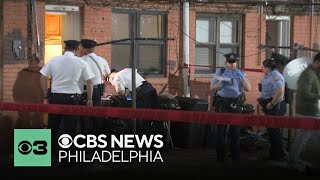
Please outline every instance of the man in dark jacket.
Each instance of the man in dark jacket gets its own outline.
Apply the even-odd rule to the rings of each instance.
[[[307,67],[301,74],[297,83],[298,87],[296,94],[296,117],[311,117],[320,118],[320,53],[315,55],[312,64]],[[303,161],[299,157],[303,150],[306,144],[311,137],[311,136],[317,134],[320,138],[320,130],[314,131],[301,129],[296,131],[297,132],[293,143],[291,149],[289,156],[289,168],[298,169],[301,165],[306,166],[304,165],[308,164]],[[319,143],[319,137],[317,140]]]

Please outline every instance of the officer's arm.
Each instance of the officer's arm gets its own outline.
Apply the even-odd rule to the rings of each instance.
[[[106,83],[111,71],[106,60],[105,61],[105,67],[104,65],[105,69],[106,77],[105,76],[104,83],[104,88],[103,92],[105,93],[107,91],[107,87],[108,83]]]
[[[223,81],[218,81],[214,76],[212,80],[211,79],[210,87],[210,91],[217,91],[221,89],[223,87],[222,82]],[[220,69],[214,74],[217,76],[221,76],[221,71]]]
[[[243,90],[248,92],[249,91],[251,90],[251,85],[248,79],[244,76],[242,76],[241,79]]]
[[[276,88],[276,93],[271,102],[272,107],[273,106],[280,102],[284,94],[284,87],[282,86],[280,86]]]
[[[105,80],[103,84],[104,84],[103,87],[103,94],[104,96],[107,90],[107,86],[108,84],[106,80]]]
[[[40,79],[40,83],[42,91],[44,97],[46,97],[48,92],[46,91],[48,91],[47,86],[48,81],[48,77],[47,77],[43,75],[42,75]]]
[[[125,88],[123,84],[119,78],[115,78],[113,82],[115,82],[113,84],[117,93],[120,95],[125,95]]]
[[[88,79],[90,80],[86,80],[87,95],[87,101],[92,101],[93,91],[93,86],[92,79]]]
[[[210,86],[210,90],[213,91],[217,91],[221,89],[223,87],[222,82],[223,81],[220,81],[214,84],[211,82]]]

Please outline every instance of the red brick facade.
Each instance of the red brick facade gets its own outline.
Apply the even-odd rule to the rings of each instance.
[[[13,101],[12,88],[17,76],[17,72],[27,66],[27,44],[28,40],[27,5],[24,1],[14,0],[5,0],[0,2],[1,15],[0,26],[0,63],[0,99],[4,101]],[[183,78],[181,68],[183,65],[183,50],[182,46],[183,42],[182,23],[182,9],[176,4],[162,3],[129,4],[122,4],[120,8],[131,8],[156,9],[166,10],[168,13],[166,27],[167,25],[167,37],[174,37],[175,41],[167,41],[166,76],[161,78],[153,78],[147,79],[157,88],[158,92],[163,90],[173,95],[183,95]],[[265,14],[261,18],[256,11],[257,7],[252,7],[243,12],[242,27],[242,53],[244,57],[242,65],[247,68],[260,68],[265,56],[264,50],[257,47],[261,44],[265,44],[266,40],[266,23]],[[99,42],[105,42],[111,40],[112,10],[117,4],[109,5],[105,7],[89,5],[84,5],[82,1],[64,1],[66,5],[79,5],[81,13],[81,38],[94,38]],[[316,45],[319,47],[320,37],[317,24],[320,23],[319,16],[295,16],[292,20],[292,43],[298,42],[312,48]],[[200,6],[195,5],[190,8],[190,64],[195,64],[195,40],[194,42],[195,34],[196,12],[225,13],[231,13],[241,7],[241,5],[235,5],[231,8],[227,9],[220,5],[212,5]],[[210,77],[198,77],[194,75],[194,68],[191,67],[190,85],[191,97],[202,98],[206,99],[210,97],[209,87]],[[252,72],[246,72],[252,84],[252,92],[247,94],[248,103],[255,103],[255,99],[259,96],[257,85],[262,76],[262,73]],[[41,42],[44,43],[45,23],[45,4],[51,1],[37,1],[37,9]],[[24,58],[18,59],[12,54],[12,40],[22,39],[24,54]],[[105,45],[97,48],[97,53],[107,59],[109,64],[112,65],[111,52],[111,45]],[[257,26],[260,17],[261,25]]]
[[[3,68],[0,68],[0,98],[3,99],[3,87],[2,89],[3,85]],[[0,63],[0,67],[3,67],[3,44],[5,43],[0,43],[0,59],[1,57]],[[4,32],[4,28],[1,28],[0,29],[0,42],[4,42],[3,36]],[[3,12],[3,3],[0,3],[0,12]],[[0,18],[0,26],[3,27],[4,23],[3,25],[3,18]]]

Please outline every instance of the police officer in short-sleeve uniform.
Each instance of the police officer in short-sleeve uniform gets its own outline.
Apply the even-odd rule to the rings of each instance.
[[[60,56],[56,56],[50,59],[50,61],[39,71],[42,75],[40,81],[42,90],[45,97],[45,103],[54,104],[65,104],[76,105],[80,103],[80,98],[81,90],[79,87],[78,83],[83,80],[86,81],[88,88],[88,94],[87,105],[92,105],[92,83],[91,79],[95,76],[92,72],[87,63],[80,58],[75,56],[76,53],[81,42],[74,40],[65,41],[65,47],[64,54]],[[79,116],[71,115],[53,114],[49,114],[48,123],[48,128],[51,129],[52,135],[53,148],[53,154],[57,152],[56,145],[59,127],[61,122],[62,124],[61,134],[68,134],[74,137],[76,130],[76,122]],[[47,84],[49,76],[51,79],[51,83],[50,92],[48,92]]]
[[[263,70],[265,75],[261,82],[261,97],[257,99],[260,104],[265,115],[281,115],[281,101],[283,101],[285,84],[284,78],[280,72],[276,69],[277,65],[275,61],[271,59],[267,59],[263,61]],[[284,154],[282,138],[282,134],[280,128],[267,128],[268,133],[271,145],[270,150],[271,157],[268,157],[267,160],[271,160],[280,161],[284,160]]]
[[[95,76],[92,80],[93,84],[93,106],[100,106],[101,104],[101,98],[104,92],[106,87],[105,82],[106,77],[110,74],[110,69],[106,59],[103,58],[95,53],[95,47],[97,43],[96,41],[89,39],[82,39],[81,42],[82,52],[83,50],[84,56],[81,58],[83,59],[88,63],[91,69]],[[83,116],[80,118],[80,122],[82,133],[92,133],[99,134],[104,133],[105,125],[105,118],[101,117],[90,117],[91,121],[87,117]],[[84,86],[84,90],[86,90],[86,86]]]
[[[159,108],[158,97],[156,90],[152,85],[152,84],[145,80],[136,70],[136,103],[138,108]],[[111,73],[109,77],[109,82],[114,86],[117,93],[121,95],[126,95],[131,93],[132,89],[132,68],[125,68],[118,72],[115,69],[111,70]],[[138,120],[137,123],[137,131],[142,134],[148,134],[155,133],[154,130],[156,129],[160,131],[163,131],[164,126],[163,122],[159,121],[145,121],[147,120],[142,121]],[[162,133],[164,132],[159,132]]]
[[[248,91],[252,88],[247,78],[241,70],[237,68],[237,64],[239,59],[238,55],[233,53],[229,53],[224,55],[226,59],[226,66],[217,71],[211,82],[210,89],[216,92],[215,95],[215,112],[236,113],[241,113],[242,107],[244,100],[243,95],[244,97],[243,91]],[[226,131],[227,125],[217,125],[217,142],[216,146],[217,156],[217,162],[223,162],[225,157],[226,135]],[[230,148],[233,161],[238,161],[240,158],[240,127],[232,125],[230,127],[231,137]],[[219,76],[225,78],[224,80],[219,79],[215,76]]]

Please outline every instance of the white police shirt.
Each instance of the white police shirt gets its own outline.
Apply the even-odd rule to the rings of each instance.
[[[92,81],[93,81],[93,85],[97,85],[103,83],[104,83],[106,76],[110,74],[110,69],[108,64],[106,60],[103,58],[99,56],[98,57],[95,53],[91,53],[87,55],[82,57],[89,65],[91,69],[95,76]],[[100,70],[98,69],[97,65],[99,66]],[[94,61],[94,60],[98,63],[97,64]],[[101,70],[101,72],[99,71]]]
[[[45,65],[44,65],[40,71],[41,74],[47,77],[51,77],[51,93],[59,93],[72,94],[79,93],[77,94],[83,93],[79,87],[79,82],[88,80],[94,78],[94,75],[89,66],[84,60],[80,58],[75,56],[73,52],[67,51],[62,56],[58,56],[54,57]]]
[[[127,88],[131,93],[132,89],[132,69],[130,68],[126,68],[116,73],[112,82],[111,83],[115,88],[116,92],[118,93],[121,91],[125,91]],[[137,69],[136,72],[136,88],[140,86],[145,79],[140,75],[137,73]]]

